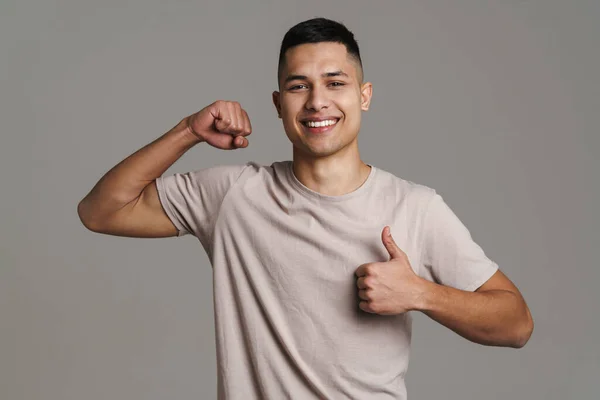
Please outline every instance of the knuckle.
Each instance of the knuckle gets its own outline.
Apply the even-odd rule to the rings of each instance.
[[[371,264],[370,264],[365,267],[365,273],[366,271],[367,275],[376,276],[377,272],[377,269],[375,265]]]

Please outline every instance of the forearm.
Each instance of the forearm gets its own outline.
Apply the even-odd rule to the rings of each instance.
[[[530,318],[528,310],[522,299],[513,292],[506,290],[491,290],[483,292],[468,292],[430,282],[424,281],[424,290],[418,310],[467,339],[480,344],[494,346],[501,346],[521,348],[529,338],[529,328]]]
[[[201,141],[187,129],[186,119],[185,118],[169,131],[154,141],[135,152],[108,171],[97,183],[89,193],[80,203],[78,209],[82,219],[100,219],[120,209],[140,196],[145,187],[159,177],[188,150]]]

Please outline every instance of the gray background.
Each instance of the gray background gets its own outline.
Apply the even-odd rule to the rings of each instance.
[[[180,119],[217,99],[238,100],[249,113],[254,129],[248,149],[226,152],[206,146],[190,150],[168,173],[252,160],[266,164],[291,158],[291,147],[270,100],[276,86],[276,63],[281,37],[291,25],[316,15],[343,21],[356,35],[363,55],[366,77],[374,86],[374,98],[360,134],[361,158],[401,177],[436,188],[470,230],[474,238],[522,291],[534,315],[535,331],[524,349],[485,347],[469,342],[420,313],[415,313],[412,356],[407,378],[410,399],[597,399],[600,357],[599,293],[598,238],[599,165],[600,91],[599,78],[600,1],[335,1],[170,2],[148,1],[2,1],[0,8],[0,185],[0,397],[7,400],[122,399],[212,399],[217,395],[210,264],[199,243],[192,237],[164,239],[126,239],[90,233],[78,222],[76,204],[111,166],[173,127]]]

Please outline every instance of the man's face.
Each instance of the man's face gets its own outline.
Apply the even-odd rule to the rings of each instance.
[[[349,56],[344,45],[338,43],[324,42],[313,44],[303,44],[287,50],[279,82],[280,92],[273,92],[273,101],[282,120],[286,134],[296,148],[307,155],[321,157],[328,156],[337,152],[355,141],[359,132],[361,120],[361,112],[368,110],[372,92],[371,83],[361,84],[361,72],[359,63]]]

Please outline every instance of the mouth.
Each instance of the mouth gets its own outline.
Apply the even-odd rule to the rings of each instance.
[[[301,121],[301,123],[305,128],[309,132],[315,134],[319,133],[323,133],[331,131],[337,124],[340,118],[333,118],[329,119],[316,121],[308,120]]]

